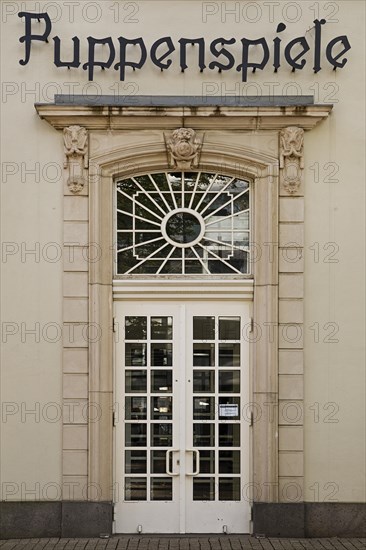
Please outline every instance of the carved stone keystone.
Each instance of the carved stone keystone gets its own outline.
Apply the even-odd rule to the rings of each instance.
[[[280,131],[280,158],[281,180],[281,188],[291,195],[299,192],[302,181],[303,175],[304,162],[303,153],[304,133],[304,129],[294,126],[290,126]]]
[[[85,127],[75,125],[73,126],[65,127],[63,132],[64,140],[64,149],[65,155],[64,168],[68,170],[67,185],[69,191],[73,194],[81,194],[79,193],[87,194],[87,179],[88,157],[88,133]]]
[[[199,136],[192,128],[180,128],[175,130],[170,134],[164,134],[168,158],[168,163],[170,168],[185,169],[195,168],[198,167],[203,140],[203,133]]]

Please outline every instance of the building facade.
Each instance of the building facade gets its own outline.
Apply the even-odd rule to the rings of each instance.
[[[365,536],[365,374],[364,347],[365,5],[360,2],[212,2],[190,1],[88,2],[2,2],[2,204],[1,537],[97,536],[103,533],[251,533],[278,536]]]

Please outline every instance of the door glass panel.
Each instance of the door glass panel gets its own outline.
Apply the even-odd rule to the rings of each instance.
[[[196,315],[193,319],[193,340],[215,340],[215,317],[198,317]]]
[[[219,501],[240,501],[240,478],[236,477],[237,478],[219,478]]]
[[[146,420],[147,416],[147,401],[146,397],[137,396],[139,397],[125,397],[125,416],[126,420]]]
[[[151,440],[152,446],[161,446],[172,447],[172,424],[151,424]]]
[[[158,450],[153,450],[155,451],[151,451],[151,473],[157,474],[166,473],[166,451]],[[170,467],[170,471],[172,471],[172,454],[170,454],[169,461]]]
[[[213,397],[194,397],[193,402],[193,416],[194,420],[210,420],[214,419],[215,415],[215,403]]]
[[[229,447],[236,446],[234,447],[240,446],[240,424],[228,424],[224,423],[219,425],[219,447],[224,446],[226,447],[231,446]]]
[[[240,317],[219,317],[219,340],[240,340]]]
[[[125,318],[125,340],[146,340],[147,334],[147,318],[139,316],[129,316]]]
[[[219,343],[219,366],[230,366],[228,367],[236,366],[240,366],[240,343]]]
[[[172,391],[172,370],[151,370],[151,392],[155,393],[168,392]]]
[[[211,450],[208,451],[200,450],[200,466],[199,470],[201,474],[214,474],[215,472],[215,451],[211,451]],[[194,467],[196,466],[194,463]]]
[[[162,396],[157,397],[151,397],[151,418],[157,420],[170,420],[172,417],[172,397]]]
[[[146,343],[126,343],[125,348],[125,365],[128,366],[142,366],[140,367],[146,366]]]
[[[129,477],[125,477],[125,501],[141,501],[146,500],[147,494],[147,478]]]
[[[172,501],[172,479],[167,477],[159,478],[154,476],[151,480],[151,501]]]
[[[193,366],[214,366],[215,362],[215,344],[195,343],[193,345]]]
[[[196,501],[211,501],[215,500],[215,477],[203,478],[198,477],[193,479],[193,500]]]
[[[224,393],[240,393],[240,370],[230,371],[224,370],[226,371],[219,371],[219,392]]]
[[[219,420],[238,420],[240,417],[240,397],[219,397]]]
[[[125,450],[125,473],[132,474],[136,474],[147,473],[147,455],[146,450]]]
[[[196,393],[208,392],[213,393],[215,390],[215,372],[212,370],[195,370],[193,373],[193,392]]]
[[[151,317],[151,340],[172,340],[172,330],[173,324],[172,317]]]
[[[146,428],[147,428],[146,424],[139,423],[133,424],[125,424],[125,443],[126,447],[145,446],[147,445],[147,433]]]
[[[151,345],[151,366],[172,366],[172,343],[156,343]]]
[[[142,370],[127,370],[125,374],[125,389],[126,393],[145,393],[147,389],[147,372]]]
[[[193,426],[193,446],[196,447],[204,446],[205,447],[210,446],[214,446],[215,442],[215,425],[210,423],[211,424],[201,424],[195,423]]]
[[[240,451],[219,451],[219,474],[240,474]]]

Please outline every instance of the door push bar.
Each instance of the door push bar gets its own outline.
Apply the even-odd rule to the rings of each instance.
[[[196,456],[196,467],[195,471],[186,473],[187,476],[195,476],[199,474],[200,472],[200,455],[199,450],[195,449],[188,449],[184,452],[189,453],[194,453],[192,454]],[[173,454],[173,453],[181,451],[178,449],[168,449],[166,452],[166,474],[172,476],[178,476],[179,474],[178,472],[174,472],[170,470],[170,458]]]
[[[196,467],[195,471],[188,473],[185,474],[188,476],[195,476],[199,474],[200,472],[200,454],[199,450],[195,449],[187,449],[186,451],[187,453],[190,452],[194,454],[192,455],[196,455]]]

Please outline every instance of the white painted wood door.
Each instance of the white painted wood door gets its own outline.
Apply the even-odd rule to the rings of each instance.
[[[249,533],[249,504],[246,490],[249,480],[249,420],[247,411],[249,399],[249,346],[245,337],[249,321],[249,303],[244,301],[160,301],[138,302],[121,301],[114,304],[117,323],[116,340],[116,390],[115,399],[117,414],[115,445],[115,457],[117,492],[115,527],[116,533],[202,533]]]

